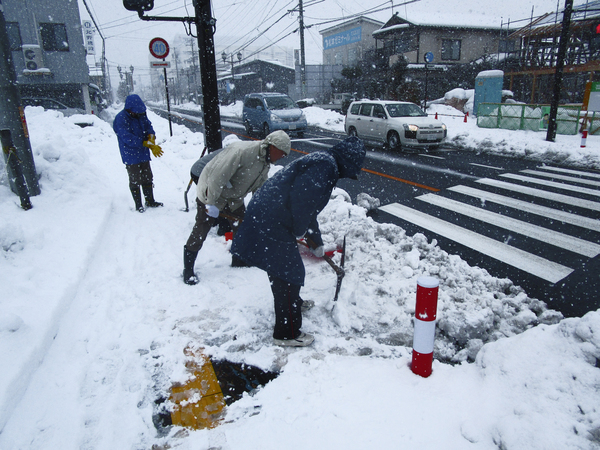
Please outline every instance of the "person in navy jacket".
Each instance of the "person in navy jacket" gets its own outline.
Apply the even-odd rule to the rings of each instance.
[[[361,169],[366,153],[364,145],[358,137],[350,137],[325,151],[311,153],[292,162],[269,179],[253,196],[248,206],[245,218],[232,242],[231,253],[249,265],[257,267],[267,272],[274,298],[275,311],[274,344],[285,346],[305,346],[313,343],[314,337],[300,331],[302,323],[300,289],[304,283],[305,271],[296,240],[305,237],[312,245],[314,254],[320,257],[324,254],[323,243],[317,220],[317,216],[327,204],[333,189],[339,178],[356,179]]]
[[[113,128],[117,136],[122,160],[126,167],[129,178],[129,185],[135,204],[136,211],[144,212],[140,190],[140,185],[144,194],[146,207],[158,207],[164,204],[155,201],[153,191],[153,176],[150,164],[150,150],[156,158],[162,156],[163,152],[160,146],[155,144],[155,132],[150,121],[147,117],[145,104],[138,95],[132,94],[126,98],[124,110],[117,114],[113,123]]]

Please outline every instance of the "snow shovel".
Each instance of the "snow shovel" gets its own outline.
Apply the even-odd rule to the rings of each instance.
[[[344,236],[342,251],[341,262],[340,266],[336,265],[333,261],[328,255],[324,255],[323,258],[332,268],[336,273],[337,279],[336,289],[333,302],[336,302],[340,291],[342,281],[345,274],[344,266],[345,260],[345,253],[346,237]],[[318,246],[313,241],[308,238],[306,243],[297,239],[297,242],[309,248],[315,248]]]

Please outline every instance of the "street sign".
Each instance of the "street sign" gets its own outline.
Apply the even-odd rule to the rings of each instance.
[[[424,59],[426,63],[430,63],[433,62],[434,56],[432,52],[428,52],[424,54]]]
[[[158,59],[162,59],[167,57],[169,53],[169,46],[166,40],[159,38],[155,38],[150,41],[149,48],[151,55]]]
[[[151,67],[152,68],[170,68],[170,62],[168,61],[153,61],[150,63]]]

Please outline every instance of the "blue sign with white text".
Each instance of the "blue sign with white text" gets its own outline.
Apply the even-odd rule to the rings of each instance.
[[[327,37],[323,37],[323,44],[324,50],[340,46],[346,45],[352,43],[361,41],[361,36],[362,32],[361,27],[358,27],[353,29],[338,33]]]

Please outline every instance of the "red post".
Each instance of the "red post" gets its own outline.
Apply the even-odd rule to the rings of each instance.
[[[464,123],[467,123],[467,118],[468,114],[469,113],[465,114],[464,119]]]
[[[435,116],[435,120],[438,120],[438,114],[436,111]]]
[[[582,135],[581,143],[580,147],[582,148],[586,147],[586,143],[588,132],[587,130],[583,130]]]
[[[414,373],[423,377],[428,377],[432,372],[432,368],[435,328],[437,311],[437,306],[439,282],[436,278],[424,276],[417,279],[417,294],[414,325],[413,352],[412,357],[411,369]]]

